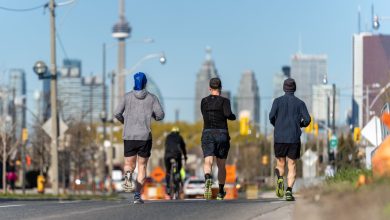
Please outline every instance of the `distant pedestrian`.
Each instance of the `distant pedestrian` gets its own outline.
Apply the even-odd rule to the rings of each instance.
[[[6,179],[10,190],[13,192],[15,191],[15,183],[17,179],[16,169],[15,165],[13,161],[10,161],[8,170],[6,174]]]
[[[284,183],[283,176],[285,172],[286,159],[287,161],[288,170],[286,196],[286,201],[293,201],[295,200],[292,194],[292,188],[295,182],[296,176],[296,160],[300,158],[300,154],[301,144],[300,139],[302,127],[307,127],[310,123],[311,119],[306,107],[305,103],[293,95],[296,90],[296,84],[294,79],[289,78],[284,81],[283,89],[286,95],[276,98],[273,102],[271,111],[269,114],[269,119],[274,128],[274,146],[275,156],[277,160],[277,164],[275,169],[275,173],[277,177],[276,188],[276,195],[281,198],[284,197]]]
[[[220,78],[211,78],[209,84],[210,95],[202,99],[201,104],[201,108],[204,124],[201,141],[203,153],[205,159],[204,163],[205,183],[205,191],[204,195],[205,199],[211,199],[212,194],[211,190],[212,184],[212,167],[215,156],[218,168],[218,173],[219,191],[217,195],[217,200],[223,200],[226,194],[224,188],[226,177],[226,171],[225,166],[230,146],[230,138],[227,124],[227,120],[235,120],[236,116],[232,113],[230,100],[221,96],[220,97],[222,85]]]
[[[164,119],[164,112],[157,97],[146,90],[147,79],[145,73],[139,72],[134,75],[134,87],[133,91],[126,93],[115,111],[115,117],[123,124],[124,156],[125,157],[124,168],[125,173],[123,187],[126,192],[132,192],[135,187],[134,199],[134,203],[142,204],[141,193],[142,188],[145,181],[147,165],[148,160],[151,155],[152,144],[151,123],[152,117],[157,121]],[[135,186],[133,186],[132,179],[132,175],[136,167],[137,160],[138,158],[138,174]]]

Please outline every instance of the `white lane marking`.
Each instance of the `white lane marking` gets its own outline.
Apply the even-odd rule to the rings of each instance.
[[[5,208],[12,207],[16,207],[25,206],[25,204],[20,204],[18,205],[10,205],[0,206],[0,208]]]
[[[57,203],[63,204],[67,204],[78,203],[82,202],[79,200],[75,200],[77,201],[60,201]]]
[[[183,199],[186,201],[204,201],[207,199]]]

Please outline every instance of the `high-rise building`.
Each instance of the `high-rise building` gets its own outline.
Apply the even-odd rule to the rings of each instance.
[[[74,59],[65,59],[63,62],[63,66],[60,70],[58,81],[58,93],[59,111],[61,116],[65,122],[67,121],[74,120],[95,123],[100,121],[100,115],[102,111],[103,99],[103,84],[101,76],[94,76],[82,77],[81,61]]]
[[[273,99],[274,99],[283,95],[284,95],[283,86],[284,80],[290,77],[291,77],[291,68],[288,66],[283,66],[282,68],[282,72],[280,73],[275,74],[273,78],[273,88],[274,86]]]
[[[85,77],[84,76],[82,85],[83,103],[82,108],[84,113],[83,116],[84,116],[83,121],[89,122],[91,123],[98,122],[102,119],[100,119],[100,115],[102,111],[103,101],[103,82],[102,77],[98,76],[88,76],[90,77]]]
[[[378,115],[380,113],[385,101],[383,98],[379,98],[375,103],[372,103],[377,95],[379,94],[381,88],[385,87],[390,80],[390,35],[374,35],[370,33],[361,33],[353,35],[353,91],[352,118],[351,127],[357,127],[355,126],[363,127],[368,121],[370,117],[370,113],[373,111]],[[368,108],[373,104],[372,109]]]
[[[81,68],[81,61],[72,59],[72,60],[66,58],[63,62],[63,66],[60,70],[60,73],[58,79],[57,91],[59,112],[64,121],[75,120],[80,120],[86,117],[86,111],[83,107],[84,96],[82,87]]]
[[[295,95],[299,98],[304,101],[310,114],[313,114],[313,110],[312,106],[313,100],[313,91],[312,86],[322,84],[324,79],[327,74],[327,55],[308,55],[297,53],[291,57],[291,77],[296,80],[297,88]]]
[[[26,127],[26,107],[25,109],[26,101],[26,79],[24,70],[20,69],[12,69],[8,72],[10,73],[10,77],[9,90],[11,93],[12,100],[14,101],[10,103],[11,111],[10,111],[12,114],[13,124],[15,127],[15,137],[17,138],[21,138],[22,129]],[[15,106],[15,100],[17,100],[21,101],[21,106]]]
[[[209,95],[209,81],[210,79],[215,77],[219,77],[215,64],[212,58],[211,57],[211,51],[208,47],[206,50],[207,55],[205,60],[202,66],[197,75],[196,83],[195,88],[196,92],[195,93],[195,102],[194,109],[195,121],[198,121],[202,119],[202,116],[200,108],[200,103],[203,98]]]
[[[257,81],[255,75],[253,71],[245,71],[241,77],[240,84],[238,90],[236,99],[237,105],[237,114],[243,111],[248,111],[250,115],[250,122],[254,122],[258,127],[260,123],[260,100],[259,89]]]
[[[313,88],[313,96],[312,98],[313,102],[312,107],[313,105],[313,112],[312,116],[313,116],[315,121],[319,122],[322,124],[329,125],[332,123],[333,109],[333,86],[330,84],[321,84],[317,85],[313,85],[312,90]],[[338,89],[336,89],[335,102],[335,121],[338,121],[339,117],[339,106],[340,94]]]

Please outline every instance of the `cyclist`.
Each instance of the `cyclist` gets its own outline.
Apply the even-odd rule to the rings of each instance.
[[[294,184],[296,176],[296,160],[300,158],[300,152],[301,146],[300,139],[302,127],[306,127],[310,124],[311,119],[307,109],[305,103],[293,95],[296,90],[296,83],[294,79],[289,78],[284,81],[283,89],[285,93],[283,96],[276,98],[273,102],[272,108],[269,114],[269,119],[274,128],[274,146],[275,156],[277,160],[277,164],[275,169],[275,173],[277,177],[276,186],[276,195],[281,198],[284,196],[284,183],[283,176],[285,172],[285,166],[287,161],[288,172],[287,179],[287,187],[285,195],[287,201],[294,201],[295,199],[292,193],[292,188]]]
[[[210,200],[212,195],[211,189],[212,185],[212,176],[211,176],[214,157],[216,157],[218,172],[219,192],[217,195],[217,200],[223,200],[226,194],[224,187],[226,176],[226,172],[225,165],[230,146],[230,138],[227,124],[227,120],[235,120],[236,118],[231,109],[230,100],[221,96],[220,97],[222,85],[220,78],[211,78],[209,84],[210,95],[202,99],[201,104],[201,110],[204,123],[204,127],[201,140],[204,157],[205,188],[204,198]]]
[[[141,197],[141,190],[145,181],[147,164],[149,158],[151,154],[152,144],[152,137],[150,125],[153,117],[157,121],[162,120],[165,114],[159,102],[158,97],[146,90],[147,79],[145,73],[139,72],[134,75],[134,90],[125,94],[114,113],[115,117],[124,125],[123,131],[124,149],[124,158],[125,156],[124,167],[125,174],[123,187],[126,192],[131,192],[135,188],[134,199],[134,204],[140,204],[144,203]],[[134,188],[132,182],[132,175],[136,167],[137,160],[138,162],[138,173],[136,183]]]
[[[166,186],[168,196],[170,193],[169,188],[170,190],[170,181],[171,175],[170,177],[172,165],[171,160],[172,159],[176,160],[177,167],[176,171],[179,175],[182,167],[182,159],[183,155],[184,157],[185,162],[187,159],[187,155],[185,142],[180,134],[180,131],[178,127],[174,126],[172,129],[170,134],[166,137],[165,146],[165,153],[164,158],[166,170]],[[181,182],[181,177],[179,181]]]

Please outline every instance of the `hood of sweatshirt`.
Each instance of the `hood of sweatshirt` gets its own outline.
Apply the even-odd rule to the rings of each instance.
[[[144,89],[140,90],[137,90],[139,91],[134,90],[134,96],[138,99],[145,99],[146,95],[147,97],[148,92]]]

